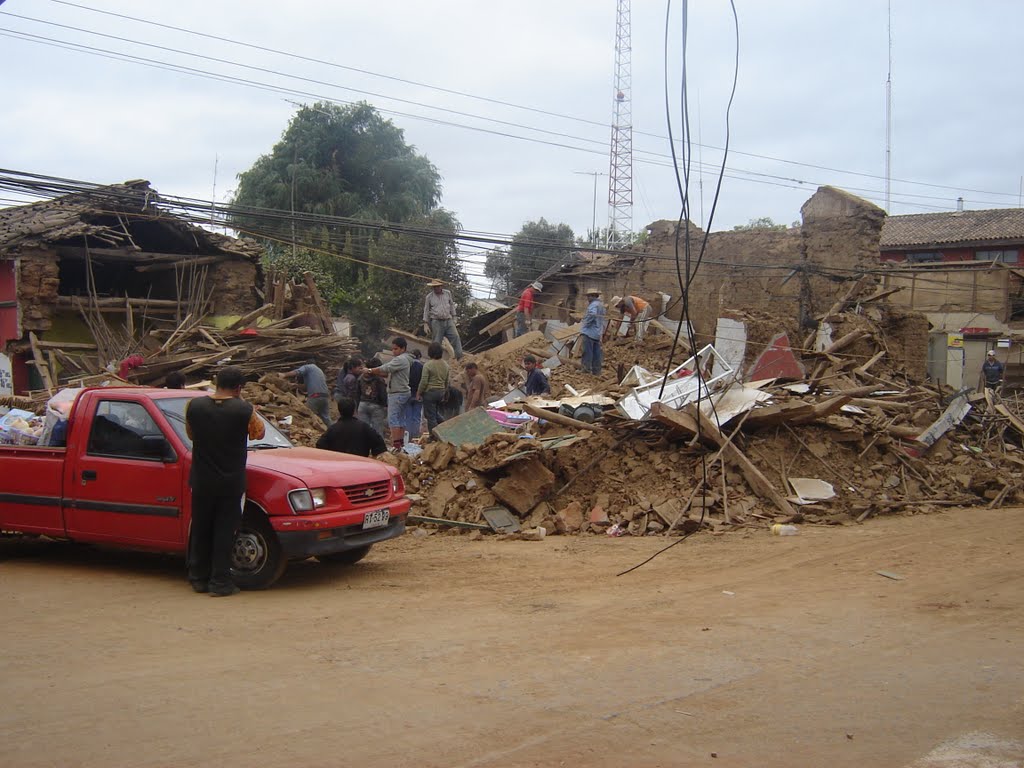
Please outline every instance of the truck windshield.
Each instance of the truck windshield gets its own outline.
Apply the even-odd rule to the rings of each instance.
[[[158,408],[165,416],[182,441],[191,449],[192,444],[186,433],[185,424],[185,408],[191,398],[160,398],[155,401]],[[287,438],[276,427],[257,412],[257,416],[265,424],[265,435],[261,439],[248,441],[248,448],[252,449],[269,448],[289,448],[294,447]]]

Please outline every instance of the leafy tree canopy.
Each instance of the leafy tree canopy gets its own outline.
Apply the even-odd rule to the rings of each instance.
[[[438,208],[441,197],[440,174],[433,164],[405,141],[403,131],[366,103],[344,106],[323,102],[299,108],[277,144],[240,176],[233,204],[242,208],[270,209],[277,212],[272,218],[236,209],[230,223],[243,232],[265,237],[268,248],[265,263],[297,277],[309,270],[334,311],[350,314],[360,335],[371,336],[392,324],[415,329],[426,289],[417,274],[444,279],[451,284],[456,299],[464,302],[470,293],[458,257],[455,238],[460,226],[452,213]],[[423,234],[397,234],[377,226],[382,222],[402,224],[428,231]],[[352,221],[310,221],[307,215],[346,218]]]
[[[239,175],[234,204],[308,214],[347,217],[371,221],[401,222],[429,212],[438,205],[441,195],[440,175],[431,162],[405,142],[403,131],[381,116],[371,105],[364,103],[348,106],[321,102],[301,107],[270,154],[261,156],[250,169]],[[278,230],[290,233],[290,224],[283,221]]]
[[[606,226],[595,230],[588,228],[586,236],[577,237],[576,242],[578,247],[586,249],[598,249],[605,248],[608,241],[609,230]],[[639,232],[622,233],[618,234],[622,241],[618,247],[620,249],[643,244],[647,241],[648,234],[645,229]]]
[[[458,307],[460,316],[465,318],[471,290],[458,258],[456,236],[460,227],[453,214],[442,208],[408,222],[417,228],[418,233],[386,233],[371,246],[370,267],[367,275],[347,297],[352,318],[365,333],[382,337],[387,327],[394,326],[413,331],[421,326],[423,303],[427,292],[426,281],[409,273],[428,274],[446,282]]]
[[[747,225],[738,225],[734,226],[733,231],[739,231],[765,230],[772,231],[782,231],[787,229],[786,224],[776,224],[771,217],[762,217],[749,220]]]
[[[574,231],[566,224],[552,224],[541,218],[536,221],[527,222],[513,238],[510,247],[494,249],[487,254],[485,264],[485,274],[492,282],[497,294],[514,295],[544,272],[553,266],[567,261],[575,243]]]

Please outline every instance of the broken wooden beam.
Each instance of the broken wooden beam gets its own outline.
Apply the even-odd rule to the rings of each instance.
[[[226,328],[227,331],[243,329],[259,318],[272,311],[274,308],[274,303],[266,303],[260,307],[244,315]]]
[[[492,336],[503,331],[508,328],[512,327],[516,310],[512,309],[502,315],[494,321],[480,330],[480,334],[484,334]]]
[[[326,333],[333,333],[333,320],[327,307],[324,302],[314,279],[312,272],[306,271],[303,275],[304,281],[306,286],[309,291],[318,315],[323,326],[322,330]]]
[[[603,427],[596,424],[584,422],[564,415],[557,412],[548,411],[524,401],[519,403],[526,412],[535,417],[565,426],[583,430],[588,430],[596,432],[603,432],[608,431]]]
[[[753,491],[762,498],[771,502],[782,512],[787,515],[796,515],[796,510],[739,448],[729,441],[710,420],[703,418],[699,422],[702,433],[725,450],[724,456],[738,467]],[[694,405],[689,405],[683,411],[689,411],[689,415],[696,420]]]
[[[29,336],[33,358],[36,369],[45,388],[51,391],[54,389],[54,384],[49,367],[45,361],[38,345],[38,340],[34,332],[30,331]]]

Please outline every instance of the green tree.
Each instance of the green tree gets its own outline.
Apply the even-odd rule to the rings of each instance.
[[[422,323],[423,300],[428,290],[426,281],[414,275],[427,273],[446,282],[459,309],[460,316],[465,318],[470,289],[458,258],[456,237],[460,227],[453,214],[441,208],[408,222],[418,233],[385,233],[371,245],[369,272],[348,297],[353,319],[363,332],[374,337],[383,337],[390,326],[416,331]]]
[[[405,141],[403,131],[365,102],[349,106],[321,102],[301,107],[269,154],[261,156],[250,169],[239,175],[230,224],[245,233],[285,242],[309,243],[315,240],[341,245],[348,238],[352,257],[365,261],[379,230],[359,223],[402,222],[430,213],[439,203],[441,196],[440,174],[433,164]],[[339,279],[350,284],[367,271],[349,262],[336,269]],[[347,222],[309,220],[318,216],[347,218]]]
[[[508,250],[496,249],[488,253],[485,262],[485,273],[493,282],[497,292],[515,295],[529,283],[553,266],[568,261],[575,245],[575,237],[571,227],[565,224],[550,224],[543,217],[536,221],[527,222],[513,238]]]
[[[513,294],[514,288],[512,277],[512,267],[508,248],[498,247],[487,252],[485,260],[484,271],[485,276],[490,280],[495,296],[507,296]]]
[[[751,231],[756,230],[779,231],[783,231],[787,229],[786,224],[776,224],[771,217],[762,217],[749,220],[747,225],[735,225],[733,231]]]
[[[588,228],[586,235],[582,236],[576,238],[576,245],[582,249],[600,249],[605,248],[607,243],[609,230],[606,227],[595,230]],[[646,230],[638,232],[624,233],[624,242],[620,248],[626,248],[636,245],[643,245],[647,240],[648,234]]]

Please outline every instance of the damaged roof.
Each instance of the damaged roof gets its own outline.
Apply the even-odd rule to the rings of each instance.
[[[904,249],[917,246],[988,243],[1024,242],[1024,209],[995,209],[889,216],[883,223],[880,245],[882,249]]]
[[[235,238],[206,230],[160,207],[159,195],[146,180],[135,180],[96,188],[30,204],[0,209],[0,254],[25,247],[57,244],[84,237],[95,239],[109,247],[142,250],[133,239],[132,227],[141,221],[156,222],[177,236],[185,253],[221,254],[230,257],[257,258],[262,249],[255,241]]]

